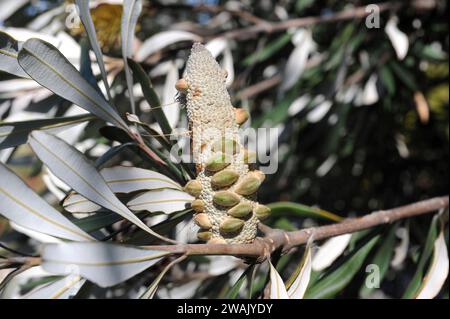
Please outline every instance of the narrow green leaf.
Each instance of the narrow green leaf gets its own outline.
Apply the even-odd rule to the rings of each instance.
[[[300,216],[307,217],[319,218],[331,221],[338,222],[343,220],[344,218],[324,210],[318,208],[312,207],[297,203],[289,202],[276,202],[266,205],[271,208],[272,212],[272,216],[282,216],[287,214],[291,214]]]
[[[172,129],[166,117],[164,112],[161,107],[161,103],[159,98],[152,86],[149,78],[145,72],[141,65],[134,61],[129,59],[128,62],[132,70],[135,77],[140,84],[145,98],[150,106],[152,110],[152,114],[155,118],[159,125],[163,133],[168,136],[172,133]]]
[[[361,248],[350,258],[337,269],[322,279],[320,280],[307,291],[305,298],[310,299],[316,299],[331,298],[345,288],[360,269],[364,261],[371,250],[379,239],[379,236],[375,236]]]
[[[32,291],[23,297],[25,299],[68,299],[76,295],[76,294],[85,282],[86,280],[75,274],[71,274],[36,289]]]
[[[239,297],[239,293],[244,283],[247,279],[248,275],[252,273],[254,268],[256,264],[252,264],[247,267],[247,268],[242,274],[236,282],[231,288],[227,295],[226,299],[235,299]]]

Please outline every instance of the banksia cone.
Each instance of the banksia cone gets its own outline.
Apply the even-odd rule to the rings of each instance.
[[[203,45],[196,43],[193,47],[182,79],[177,82],[176,87],[183,97],[181,100],[185,102],[191,129],[193,157],[197,167],[197,178],[186,185],[186,190],[196,198],[192,203],[192,207],[196,213],[194,220],[201,228],[197,235],[199,239],[207,241],[212,244],[251,243],[256,236],[259,220],[267,216],[270,211],[256,201],[256,192],[264,178],[264,173],[251,170],[256,162],[256,153],[247,150],[241,145],[238,133],[239,128],[248,118],[248,112],[242,109],[235,109],[232,105],[225,84],[227,73],[222,69],[209,52]]]

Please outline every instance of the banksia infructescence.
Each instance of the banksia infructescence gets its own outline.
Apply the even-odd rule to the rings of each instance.
[[[251,243],[256,236],[258,221],[269,214],[270,210],[256,201],[256,194],[257,190],[264,179],[264,173],[257,171],[251,171],[248,165],[255,162],[254,153],[246,151],[239,141],[238,128],[248,119],[248,113],[244,110],[235,109],[232,105],[225,85],[227,72],[221,68],[210,53],[203,45],[196,43],[192,49],[183,78],[177,82],[176,87],[185,100],[192,137],[192,146],[193,156],[197,169],[197,178],[186,185],[185,190],[197,198],[191,203],[196,215],[193,220],[201,227],[198,233],[198,238],[213,243]]]

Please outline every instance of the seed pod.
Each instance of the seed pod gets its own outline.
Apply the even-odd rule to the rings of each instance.
[[[261,182],[262,183],[265,179],[265,175],[262,171],[258,170],[256,170],[250,173],[252,174],[258,178]]]
[[[247,121],[249,117],[249,114],[245,109],[241,108],[236,108],[234,109],[235,113],[235,119],[237,124],[240,125],[241,125]]]
[[[212,228],[212,225],[209,218],[207,214],[203,213],[199,213],[201,214],[196,214],[194,218],[194,222],[200,227],[204,229],[208,229]]]
[[[231,217],[227,218],[221,223],[219,228],[220,232],[225,233],[234,233],[240,231],[244,225],[244,221],[240,219]]]
[[[213,238],[212,238],[206,243],[211,244],[226,244],[226,241],[224,239],[217,237]]]
[[[188,88],[188,84],[186,80],[182,78],[183,79],[180,79],[176,82],[175,87],[179,92],[183,92],[184,93],[186,92]]]
[[[215,152],[221,152],[228,155],[233,155],[238,153],[239,151],[239,146],[237,142],[233,139],[230,139],[222,138],[218,140],[212,145],[212,150]]]
[[[185,185],[184,190],[186,192],[195,197],[198,197],[200,194],[202,190],[202,186],[200,182],[196,180],[191,180]]]
[[[201,240],[206,241],[210,240],[212,236],[212,233],[210,231],[200,230],[197,233],[197,238]]]
[[[271,211],[272,210],[268,207],[264,205],[259,204],[256,208],[254,212],[257,218],[261,220],[265,219],[266,218],[270,215]]]
[[[243,158],[245,163],[248,164],[253,164],[257,163],[257,156],[256,152],[246,149],[244,151],[244,158]]]
[[[214,155],[207,161],[206,165],[206,169],[210,171],[215,172],[223,169],[229,165],[230,165],[231,161],[231,159],[226,154],[222,153],[218,153]]]
[[[203,201],[199,199],[195,199],[197,200],[192,201],[191,206],[192,208],[195,212],[200,213],[204,212],[205,206]]]
[[[244,177],[242,181],[237,185],[234,191],[238,194],[246,196],[250,195],[256,192],[261,184],[261,180],[258,177],[253,174],[249,173],[248,175]]]
[[[228,207],[232,207],[236,205],[240,202],[240,199],[238,195],[229,191],[219,191],[214,194],[213,198],[213,202],[218,205]]]
[[[226,170],[221,171],[214,174],[211,179],[211,184],[216,187],[225,187],[230,185],[234,183],[239,177],[239,173],[238,173],[234,170],[230,169],[226,169]]]
[[[248,216],[252,211],[252,205],[249,203],[241,203],[237,205],[229,210],[228,211],[227,213],[232,216],[234,217],[241,218]]]

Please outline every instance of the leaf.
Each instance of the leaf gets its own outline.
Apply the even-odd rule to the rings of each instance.
[[[295,47],[291,53],[286,64],[284,71],[284,75],[283,80],[281,84],[281,90],[285,91],[289,89],[299,80],[305,69],[309,54],[310,54],[314,47],[314,43],[312,38],[312,34],[310,30],[300,29],[293,36],[293,40]]]
[[[152,299],[158,288],[159,284],[164,276],[167,272],[169,270],[176,264],[180,262],[186,258],[186,256],[184,255],[180,257],[176,259],[175,259],[166,266],[163,270],[156,278],[148,288],[141,296],[140,299]]]
[[[74,192],[71,192],[63,201],[62,205],[66,211],[73,213],[88,213],[98,211],[102,207],[90,201],[81,195]]]
[[[288,291],[287,290],[290,299],[303,299],[304,296],[309,284],[311,275],[312,265],[311,253],[312,240],[310,240],[305,248],[305,251],[302,260],[297,269],[294,273],[293,280],[291,279],[292,284],[286,286],[289,286]]]
[[[291,202],[277,202],[266,205],[272,209],[272,215],[283,216],[290,214],[297,215],[305,217],[320,218],[327,220],[338,222],[343,220],[343,218],[339,216],[321,209],[304,205],[302,204]]]
[[[183,188],[179,184],[166,176],[157,172],[145,169],[134,167],[116,166],[109,168],[105,168],[100,171],[101,174],[108,184],[113,192],[118,193],[128,193],[143,189],[149,190],[165,188],[170,188],[180,190]]]
[[[446,282],[447,277],[449,272],[449,263],[448,252],[445,240],[444,227],[442,227],[439,235],[434,243],[433,257],[427,273],[417,294],[416,299],[432,299],[436,297]]]
[[[98,43],[95,28],[90,12],[89,5],[89,1],[81,0],[77,0],[75,1],[79,11],[79,16],[82,22],[88,36],[91,47],[95,54],[97,62],[99,66],[104,84],[108,95],[108,98],[111,102],[112,98],[110,94],[110,89],[107,78],[107,75],[103,58],[100,47]]]
[[[190,32],[174,30],[164,31],[156,34],[143,42],[141,46],[136,55],[136,61],[142,61],[152,54],[168,46],[178,42],[187,41],[201,41],[200,37]]]
[[[25,78],[29,78],[28,74],[22,69],[17,60],[19,49],[19,44],[14,38],[10,36],[6,33],[0,31],[0,71],[1,71],[20,77]]]
[[[375,255],[370,264],[376,265],[379,269],[379,282],[381,283],[389,267],[390,262],[394,251],[395,245],[395,233],[397,229],[394,225],[390,230],[380,247],[375,254]],[[367,298],[374,289],[375,288],[370,288],[365,284],[366,280],[361,288],[359,294],[363,298]]]
[[[330,298],[346,287],[361,267],[365,259],[373,247],[379,239],[379,235],[371,239],[350,258],[337,269],[322,279],[310,288],[307,292],[305,298],[312,299]]]
[[[132,210],[136,211],[145,210],[151,212],[156,212],[160,211],[167,214],[185,209],[187,204],[191,203],[194,198],[190,195],[184,192],[178,190],[168,189],[164,189],[160,190],[156,190],[148,191],[137,196],[126,204]]]
[[[269,43],[263,48],[251,54],[243,60],[242,65],[246,66],[265,61],[271,57],[280,50],[285,47],[290,40],[292,35],[288,32],[285,33]]]
[[[76,295],[79,290],[85,282],[85,279],[83,279],[79,276],[70,274],[60,279],[38,288],[32,291],[23,297],[25,299],[68,299],[71,297]]]
[[[163,251],[142,249],[133,247],[117,245],[106,243],[97,242],[85,245],[76,243],[50,244],[44,246],[42,253],[42,267],[47,271],[51,273],[60,275],[77,274],[97,284],[102,287],[107,287],[115,285],[124,281],[132,277],[153,265],[170,253]]]
[[[181,190],[182,188],[179,184],[162,174],[149,170],[133,167],[118,166],[114,167],[101,169],[100,173],[107,183],[110,189],[115,193],[129,193],[141,190],[151,190],[165,188],[171,188]],[[75,193],[70,193],[63,202],[63,207],[68,211],[74,213],[84,213],[93,212],[99,210],[100,206]]]
[[[252,273],[254,269],[256,264],[252,264],[247,267],[247,268],[241,275],[234,285],[232,287],[228,293],[226,299],[235,299],[239,297],[239,293],[245,281],[247,281],[247,277]]]
[[[169,124],[172,128],[176,127],[179,121],[180,115],[180,106],[178,102],[174,100],[178,93],[175,86],[179,78],[179,74],[178,69],[174,61],[170,65],[165,81],[163,91],[162,102],[163,104],[162,109],[167,119]]]
[[[289,299],[289,296],[286,290],[285,284],[275,268],[269,260],[270,274],[270,299]]]
[[[80,194],[95,203],[117,213],[137,226],[151,234],[163,240],[169,240],[155,233],[129,210],[114,194],[108,186],[100,174],[90,162],[77,150],[60,139],[56,137],[41,131],[32,131],[29,142],[35,153],[48,167],[54,174]]]
[[[391,19],[386,23],[385,31],[388,37],[389,38],[399,60],[403,60],[406,56],[408,52],[409,44],[408,36],[404,33],[398,29],[397,24],[398,22],[396,17]]]
[[[0,123],[0,149],[12,147],[26,143],[29,133],[34,130],[39,130],[51,132],[58,132],[64,129],[69,128],[73,125],[76,125],[80,123],[94,119],[95,118],[91,115],[84,114],[75,116],[47,119],[30,120],[17,122],[6,122]]]
[[[123,11],[121,23],[121,30],[122,52],[123,59],[127,85],[130,98],[131,108],[132,113],[135,113],[135,102],[133,92],[133,80],[128,64],[128,58],[131,57],[132,53],[133,42],[136,24],[142,9],[142,2],[139,0],[125,0],[123,4]]]
[[[30,39],[25,42],[22,48],[19,52],[18,60],[23,69],[38,83],[52,91],[56,94],[85,109],[106,121],[111,123],[128,131],[127,125],[115,110],[108,103],[103,96],[88,83],[68,60],[52,45],[44,41],[37,39]]]
[[[62,215],[35,193],[18,177],[4,165],[0,163],[0,213],[12,222],[29,229],[60,238],[79,241],[94,240],[91,236],[81,230]]]
[[[422,283],[423,274],[425,266],[431,255],[433,250],[434,244],[437,238],[437,228],[438,216],[435,216],[432,221],[425,241],[415,273],[404,293],[402,297],[407,299],[412,298],[417,295],[417,291],[419,290]]]
[[[128,63],[132,70],[134,75],[141,86],[144,96],[151,108],[152,114],[155,118],[159,125],[163,133],[168,136],[172,133],[172,129],[165,115],[164,111],[160,108],[161,104],[158,96],[152,86],[149,78],[141,66],[135,61],[129,60]]]
[[[334,237],[333,237],[325,242],[319,249],[313,258],[312,267],[314,271],[321,271],[329,266],[343,253],[350,242],[352,234],[346,234]]]

